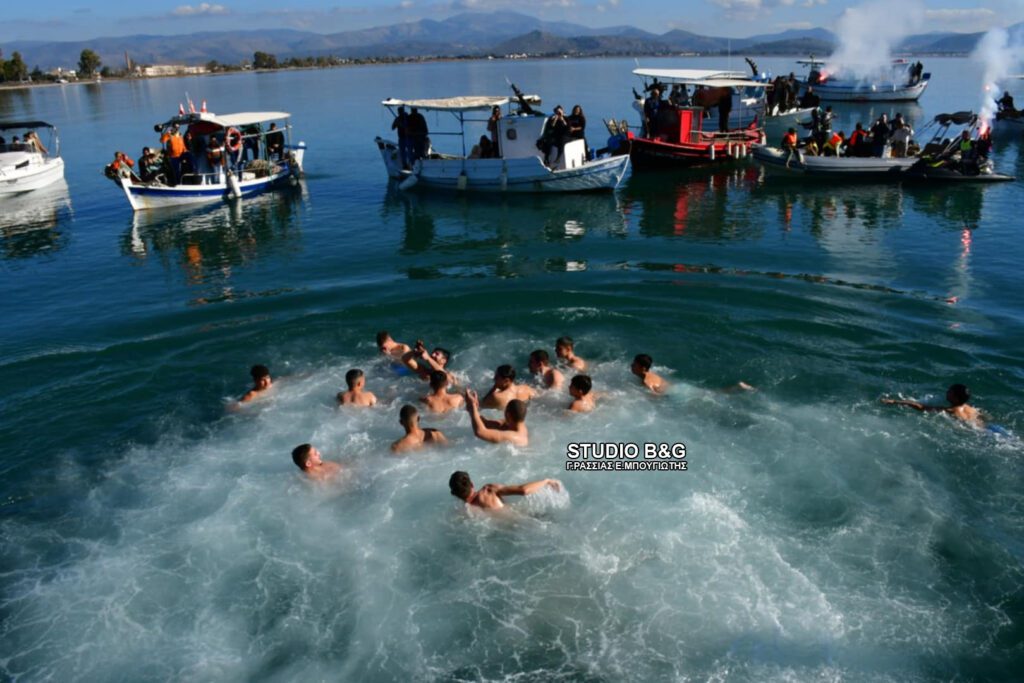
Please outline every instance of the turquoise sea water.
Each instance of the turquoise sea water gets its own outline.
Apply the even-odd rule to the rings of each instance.
[[[632,60],[421,64],[0,91],[0,118],[44,118],[60,126],[68,186],[0,204],[0,437],[0,678],[19,680],[560,680],[573,681],[792,680],[1014,680],[1024,663],[1024,450],[1018,440],[977,433],[944,419],[878,405],[884,393],[940,401],[949,383],[968,383],[978,405],[1011,431],[1024,431],[1019,389],[1024,375],[1019,183],[964,187],[834,186],[766,178],[754,163],[630,178],[616,194],[556,197],[466,197],[403,193],[389,186],[372,138],[390,129],[381,98],[503,93],[506,76],[552,105],[583,105],[598,144],[602,117],[631,118]],[[286,110],[309,149],[302,188],[230,206],[136,216],[100,170],[116,148],[133,154],[154,140],[152,125],[173,113],[186,92],[215,111]],[[569,333],[603,396],[594,414],[568,417],[566,396],[545,396],[530,406],[530,448],[493,447],[473,439],[465,412],[422,421],[447,433],[451,448],[394,459],[387,446],[401,434],[397,411],[424,391],[416,380],[396,376],[377,356],[372,336],[380,329],[454,350],[453,368],[481,392],[498,364],[511,363],[525,376],[527,354]],[[687,472],[565,472],[566,446],[573,442],[683,442],[687,448]],[[979,69],[965,60],[927,60],[935,79],[918,106],[852,106],[840,109],[842,126],[901,110],[918,126],[939,111],[977,107]],[[568,489],[512,502],[516,514],[496,518],[465,514],[445,486],[455,469],[468,470],[477,484],[558,477]],[[349,471],[337,486],[309,487],[290,461],[290,448],[308,440]],[[339,411],[332,401],[351,367],[363,368],[382,405],[366,412]],[[273,396],[235,413],[225,407],[248,387],[248,367],[265,362],[279,380]],[[640,391],[627,366],[639,352],[649,353],[673,390],[657,400]],[[998,169],[1024,177],[1024,142],[997,137]],[[715,392],[741,378],[759,387],[753,395]],[[665,60],[664,65],[720,66],[721,60]],[[760,60],[763,68],[790,69],[783,60]]]

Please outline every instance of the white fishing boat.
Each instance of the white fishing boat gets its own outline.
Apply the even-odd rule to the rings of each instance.
[[[122,190],[134,211],[243,199],[282,185],[295,185],[303,173],[305,142],[291,143],[290,114],[283,112],[252,112],[221,115],[203,111],[179,114],[153,128],[170,147],[176,143],[171,139],[180,135],[183,152],[172,160],[169,148],[154,165],[140,159],[137,166],[116,160],[105,169],[107,174]]]
[[[50,124],[42,121],[0,121],[0,195],[9,195],[44,188],[62,179],[64,175],[64,163],[59,153],[60,143],[56,128]],[[48,139],[44,142],[39,135],[40,130],[44,131]]]
[[[816,94],[824,101],[915,101],[919,99],[928,85],[931,74],[924,72],[920,62],[912,63],[905,59],[894,59],[888,68],[873,77],[863,78],[849,76],[842,72],[829,73],[825,62],[813,58],[796,62],[808,68],[808,74],[798,81],[802,87],[812,86]]]
[[[628,168],[629,155],[588,158],[586,144],[583,139],[568,140],[560,150],[554,149],[546,160],[536,144],[543,136],[547,117],[532,110],[529,97],[464,96],[441,99],[406,100],[390,99],[381,102],[395,117],[399,107],[450,114],[458,130],[431,131],[425,143],[425,153],[408,168],[403,165],[398,141],[374,138],[390,178],[399,180],[402,190],[420,187],[479,192],[575,192],[613,190],[619,185]],[[497,121],[498,147],[493,156],[477,158],[467,153],[466,124],[486,123],[493,107],[508,107],[508,112]],[[461,142],[458,153],[442,152],[434,148],[434,140],[442,136],[455,137]],[[540,100],[534,97],[532,103],[537,104]]]
[[[915,157],[875,157],[817,156],[808,154],[802,149],[789,150],[767,145],[757,145],[752,151],[753,157],[769,171],[780,172],[807,177],[838,179],[897,180],[901,178],[903,173],[919,160]]]

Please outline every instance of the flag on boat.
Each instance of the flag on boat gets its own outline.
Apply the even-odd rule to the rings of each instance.
[[[193,101],[189,98],[189,113],[193,113],[192,114],[196,113],[196,109],[195,109]]]
[[[207,104],[205,98],[201,103],[201,110],[200,108],[201,113],[207,113]]]
[[[180,102],[179,105],[179,111],[178,109],[179,115],[184,115],[185,113],[184,107]]]

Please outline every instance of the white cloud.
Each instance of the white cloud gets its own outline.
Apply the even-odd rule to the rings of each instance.
[[[775,26],[781,29],[810,29],[815,26],[809,21],[798,21],[796,22],[792,22],[776,23]]]
[[[178,7],[173,10],[172,14],[176,16],[185,17],[204,15],[224,15],[229,13],[229,10],[223,5],[207,3],[201,3],[194,6],[188,5],[183,5]]]
[[[415,3],[411,0],[401,0],[398,6],[402,9],[409,9],[413,8]]]
[[[998,14],[993,10],[986,8],[959,8],[955,9],[933,9],[924,11],[924,18],[932,27],[948,29],[961,32],[986,30],[998,24]]]

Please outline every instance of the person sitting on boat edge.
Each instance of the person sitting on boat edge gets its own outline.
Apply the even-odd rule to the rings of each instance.
[[[137,177],[133,170],[135,163],[123,151],[114,151],[114,159],[110,164],[105,167],[104,172],[107,177],[115,180],[121,177],[136,179]]]
[[[481,135],[478,144],[474,145],[468,157],[472,159],[480,159],[493,158],[495,157],[493,145],[491,139],[486,135]]]
[[[138,160],[138,167],[141,180],[145,183],[152,182],[158,180],[163,170],[163,160],[154,153],[149,146],[142,149],[142,155]]]
[[[845,139],[845,134],[842,130],[833,134],[826,144],[823,146],[821,154],[823,156],[841,156],[842,146]]]
[[[864,130],[862,122],[858,122],[855,126],[855,130],[846,141],[845,146],[845,152],[846,156],[857,157],[864,157],[869,156],[868,152],[869,150],[867,132]]]

